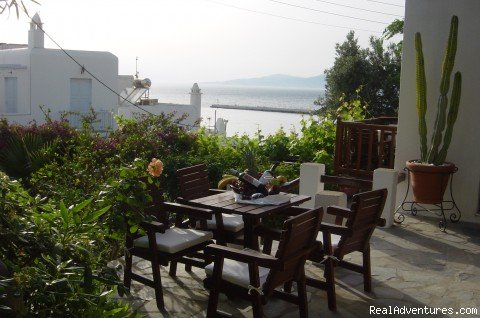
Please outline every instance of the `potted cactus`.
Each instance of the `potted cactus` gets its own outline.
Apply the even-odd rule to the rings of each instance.
[[[442,69],[442,74],[440,88],[440,94],[437,105],[437,112],[432,134],[430,148],[427,144],[427,126],[425,118],[427,108],[426,93],[426,81],[421,36],[417,31],[415,35],[416,65],[416,105],[419,123],[418,128],[420,139],[420,159],[407,161],[406,165],[410,173],[411,183],[415,202],[429,204],[437,204],[442,202],[444,193],[450,176],[456,169],[453,163],[445,161],[452,137],[454,124],[457,117],[460,101],[462,77],[460,72],[454,73],[453,86],[449,103],[448,95],[450,87],[450,80],[454,65],[456,51],[457,47],[458,17],[453,15],[451,22],[450,31]]]

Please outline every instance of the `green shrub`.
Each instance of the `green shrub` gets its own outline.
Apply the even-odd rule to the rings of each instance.
[[[108,259],[108,244],[105,239],[108,230],[99,220],[111,207],[107,206],[101,209],[94,208],[93,199],[86,200],[76,205],[66,206],[62,201],[58,203],[29,195],[17,181],[12,181],[5,174],[0,173],[0,246],[0,259],[12,274],[7,277],[3,277],[0,286],[0,293],[4,299],[7,292],[20,298],[21,308],[2,308],[2,315],[32,316],[39,317],[88,317],[88,312],[118,310],[118,317],[130,317],[134,314],[129,308],[117,303],[109,295],[118,288],[123,288],[115,269],[107,266]]]

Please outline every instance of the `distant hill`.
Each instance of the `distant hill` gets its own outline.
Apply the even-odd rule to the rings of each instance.
[[[320,75],[312,77],[297,77],[288,75],[280,74],[276,74],[267,76],[255,78],[239,79],[230,80],[221,82],[215,82],[215,84],[233,85],[252,86],[261,86],[280,87],[303,88],[319,88],[323,89],[325,86],[325,75]]]

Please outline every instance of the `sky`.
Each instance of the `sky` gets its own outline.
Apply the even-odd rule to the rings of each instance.
[[[343,42],[349,30],[354,28],[361,46],[367,47],[370,35],[380,36],[385,27],[396,18],[402,18],[404,14],[404,0],[217,0],[37,0],[40,5],[24,0],[31,15],[38,12],[44,24],[43,29],[65,49],[100,51],[109,51],[119,58],[119,73],[134,75],[137,56],[139,76],[150,78],[153,83],[183,83],[220,81],[241,78],[259,77],[274,74],[286,74],[305,77],[323,74],[324,70],[332,66],[335,58],[335,44]],[[28,43],[29,18],[22,14],[18,20],[14,11],[0,15],[0,43]],[[45,46],[49,48],[58,48],[46,37]],[[365,10],[350,8],[345,6],[360,8]]]

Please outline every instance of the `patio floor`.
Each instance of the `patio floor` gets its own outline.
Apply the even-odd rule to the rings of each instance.
[[[463,317],[480,317],[480,226],[470,230],[462,228],[462,224],[448,224],[446,234],[438,228],[438,219],[421,216],[407,216],[403,224],[387,229],[378,228],[371,239],[372,259],[373,293],[364,293],[362,276],[341,268],[336,269],[337,312],[328,311],[325,291],[307,287],[310,317],[370,317],[370,305],[385,309],[389,306],[397,306],[409,308],[450,308],[455,312],[463,308],[477,308],[477,315],[464,315]],[[133,282],[131,302],[138,312],[149,317],[205,317],[208,298],[208,291],[203,288],[202,281],[205,277],[203,270],[194,268],[192,273],[185,272],[183,266],[179,265],[177,279],[168,276],[168,271],[162,267],[162,278],[166,308],[166,312],[159,312],[155,303],[153,289]],[[266,317],[298,317],[297,306],[272,298],[264,307]],[[238,299],[232,302],[221,294],[219,308],[230,313],[235,317],[253,317],[249,302]],[[307,262],[306,269],[309,276],[323,277],[323,268]],[[138,260],[134,260],[135,271],[151,274],[150,263]],[[428,315],[428,317],[462,317],[454,313],[453,315]],[[354,261],[362,259],[359,254],[349,258]],[[393,315],[387,317],[407,317],[412,315]],[[388,315],[376,315],[380,318]]]

